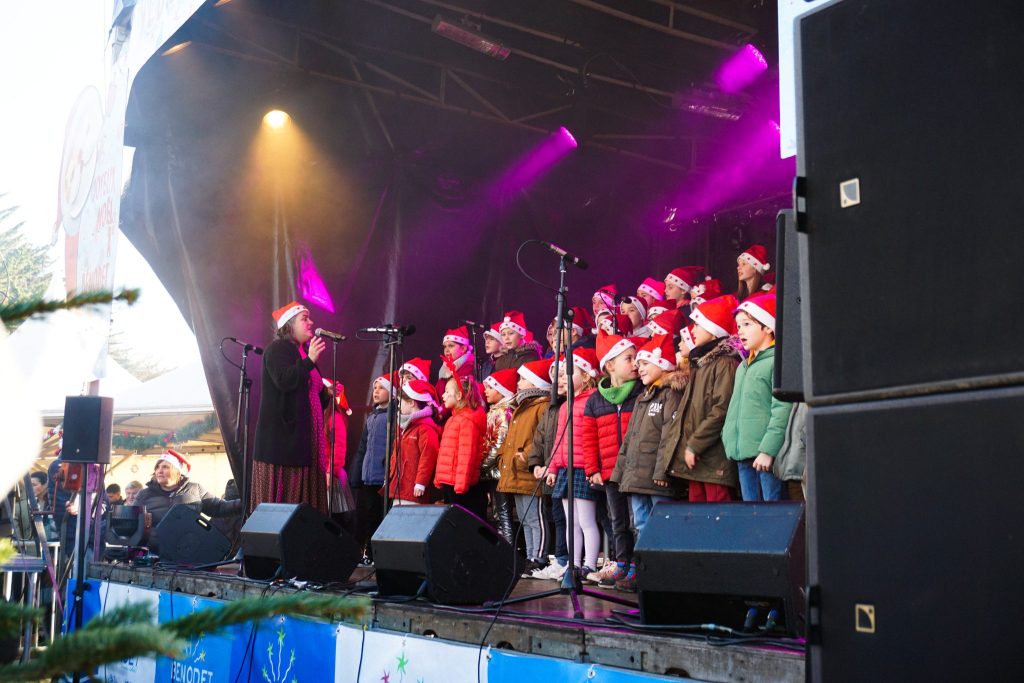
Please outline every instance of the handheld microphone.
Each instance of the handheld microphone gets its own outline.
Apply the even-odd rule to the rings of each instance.
[[[400,326],[395,326],[391,324],[387,324],[379,327],[361,328],[359,333],[370,334],[399,334],[403,336],[412,336],[416,330],[416,325]]]
[[[346,340],[346,336],[339,333],[326,330],[322,328],[317,328],[313,334],[318,337],[329,339],[335,342],[341,342]]]
[[[488,326],[471,320],[463,320],[458,321],[461,323],[470,327],[473,327],[482,330],[486,330],[490,328]]]
[[[585,260],[568,252],[560,247],[550,242],[544,241],[540,243],[554,253],[565,259],[573,265],[581,269],[587,269],[588,265]]]
[[[233,342],[242,346],[244,351],[251,351],[258,355],[262,355],[264,351],[263,348],[254,345],[238,339],[234,337],[227,337],[227,339]]]

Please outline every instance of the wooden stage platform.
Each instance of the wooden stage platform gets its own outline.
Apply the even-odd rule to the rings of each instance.
[[[503,607],[495,621],[495,609],[446,607],[423,601],[407,602],[374,601],[369,628],[405,634],[422,635],[477,646],[485,638],[490,646],[532,655],[611,666],[640,673],[671,676],[702,681],[805,681],[805,654],[795,644],[794,648],[744,644],[726,644],[722,641],[709,642],[704,636],[638,631],[610,621],[614,611],[630,609],[585,595],[580,597],[584,620],[574,619],[570,597],[561,594]],[[214,571],[177,570],[91,563],[88,578],[221,600],[263,594],[268,582],[239,577],[237,564]],[[520,579],[511,596],[515,597],[550,590],[558,586],[553,580]],[[372,590],[372,569],[359,568],[352,578],[356,592]],[[633,597],[613,590],[608,593],[617,597]]]

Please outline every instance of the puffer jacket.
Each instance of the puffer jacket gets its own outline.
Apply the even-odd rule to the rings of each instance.
[[[602,392],[602,388],[606,389],[610,388],[610,379],[602,378],[598,389],[589,397],[582,421],[582,431],[588,441],[595,441],[598,446],[585,452],[585,473],[589,477],[599,472],[605,482],[612,476],[618,455],[626,434],[636,399],[643,390],[643,386],[639,380],[634,380],[632,387],[620,403],[614,404]]]
[[[392,454],[389,498],[432,503],[437,497],[433,482],[438,453],[441,429],[429,415],[429,408],[427,414],[414,420],[401,432],[399,447]],[[426,489],[424,495],[419,498],[415,497],[414,488],[416,484],[422,484]]]
[[[654,475],[654,479],[667,480],[671,476],[702,482],[738,487],[738,475],[735,463],[727,459],[721,436],[726,410],[732,395],[734,377],[740,357],[731,337],[710,342],[691,351],[689,355],[689,373],[672,372],[663,379],[668,385],[682,392],[680,403],[665,428]],[[687,446],[698,456],[696,466],[691,470],[686,467],[684,455]]]
[[[387,438],[387,403],[380,405],[375,405],[367,417],[357,450],[353,459],[346,463],[350,487],[357,488],[364,485],[380,487],[384,482],[384,460],[386,451],[388,447]]]
[[[736,461],[753,459],[761,452],[774,458],[781,449],[793,404],[775,399],[772,393],[775,347],[768,347],[740,365],[736,372],[733,391],[722,431],[722,440],[729,458]]]
[[[479,481],[481,463],[483,459],[484,437],[486,426],[486,413],[480,406],[475,409],[465,407],[456,409],[445,424],[441,438],[434,480],[435,486],[450,485],[457,494],[465,493]]]
[[[522,343],[516,348],[506,352],[495,361],[495,371],[506,369],[514,369],[518,370],[523,364],[540,359],[543,351],[542,346],[535,340]]]
[[[573,424],[573,461],[574,468],[583,469],[585,460],[585,453],[596,451],[597,447],[596,431],[581,429],[586,405],[591,395],[595,393],[596,389],[589,389],[576,395],[572,406]],[[548,470],[549,474],[555,474],[568,467],[568,437],[566,429],[569,405],[567,400],[560,406],[554,436],[555,442]]]
[[[656,385],[648,387],[637,397],[624,441],[610,480],[619,484],[620,491],[626,493],[665,496],[677,496],[679,487],[673,482],[669,489],[655,486],[654,477],[663,429],[677,409],[681,398],[681,392],[659,381]]]
[[[794,404],[787,426],[785,439],[781,448],[773,463],[773,474],[782,481],[803,481],[806,467],[806,426],[807,404],[802,402]]]
[[[484,445],[484,455],[481,467],[481,480],[496,481],[500,478],[500,471],[499,464],[501,449],[506,438],[512,407],[510,397],[492,405],[487,412]]]
[[[515,494],[529,495],[538,490],[537,482],[532,473],[531,461],[533,457],[534,437],[537,429],[545,415],[550,404],[550,397],[547,391],[537,389],[521,392],[514,398],[514,408],[510,419],[506,436],[500,451],[500,477],[497,489],[501,492]]]

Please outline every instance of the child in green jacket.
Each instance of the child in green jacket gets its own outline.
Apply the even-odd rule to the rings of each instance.
[[[772,385],[774,362],[775,294],[764,294],[750,297],[739,305],[735,312],[739,340],[749,355],[737,370],[732,394],[723,428],[722,439],[728,457],[737,462],[741,492],[744,501],[774,501],[783,499],[783,483],[772,473],[774,459],[781,449],[792,404],[773,398]]]

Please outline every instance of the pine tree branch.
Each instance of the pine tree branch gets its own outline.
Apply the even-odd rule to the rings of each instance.
[[[203,633],[211,633],[232,625],[265,619],[282,614],[356,620],[364,616],[368,607],[367,600],[331,595],[317,595],[306,593],[297,593],[270,598],[238,600],[225,604],[222,608],[202,610],[165,624],[164,627],[177,636],[183,638],[195,637]]]
[[[131,305],[137,301],[139,294],[139,289],[126,289],[116,293],[105,291],[88,292],[74,295],[62,301],[36,299],[14,304],[0,306],[0,318],[4,323],[25,319],[36,314],[43,314],[61,310],[75,309],[86,306],[110,303],[114,301],[124,301]]]

